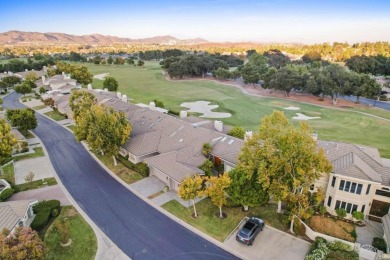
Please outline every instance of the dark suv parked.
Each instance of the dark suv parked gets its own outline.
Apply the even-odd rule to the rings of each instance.
[[[244,225],[238,232],[236,236],[236,240],[244,244],[249,245],[247,246],[252,245],[258,233],[263,230],[264,226],[264,221],[259,218],[253,217],[248,219]]]

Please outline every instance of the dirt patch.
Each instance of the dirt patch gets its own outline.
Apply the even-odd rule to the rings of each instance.
[[[355,227],[353,224],[345,222],[341,220],[337,220],[333,218],[324,217],[320,216],[313,216],[310,221],[309,225],[311,228],[317,232],[321,233],[341,239],[346,240],[351,242],[355,242],[355,239],[352,234],[355,232]]]
[[[68,208],[64,215],[64,217],[72,217],[78,214],[79,213],[75,210],[77,209],[71,208],[69,210]]]

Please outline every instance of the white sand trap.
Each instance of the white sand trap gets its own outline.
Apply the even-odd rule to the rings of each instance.
[[[213,112],[210,110],[212,110],[219,107],[218,105],[210,105],[210,102],[206,101],[198,101],[194,102],[189,102],[183,103],[179,106],[189,108],[188,112],[193,112],[200,113],[204,114],[199,117],[210,118],[226,118],[231,117],[230,113]]]
[[[290,106],[283,109],[287,110],[300,110],[300,108],[298,107],[297,107]]]
[[[94,79],[104,80],[107,75],[109,75],[109,73],[101,73],[103,74],[98,74],[93,76]]]
[[[296,113],[297,116],[291,118],[298,120],[310,120],[315,119],[319,119],[322,117],[310,117],[305,115],[301,113]]]

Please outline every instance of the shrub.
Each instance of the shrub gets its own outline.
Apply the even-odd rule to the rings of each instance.
[[[245,130],[241,127],[237,126],[235,126],[229,131],[228,135],[242,139],[244,139],[245,134]]]
[[[149,175],[149,168],[146,164],[141,162],[141,163],[134,164],[126,158],[122,156],[119,155],[118,158],[119,161],[126,167],[141,174],[144,177],[148,177]]]
[[[350,245],[347,244],[337,240],[328,244],[328,247],[333,250],[350,251],[354,250],[353,249]]]
[[[31,224],[31,228],[37,231],[39,231],[43,229],[48,224],[50,216],[50,210],[46,209],[40,211],[39,212],[35,217],[32,223]]]
[[[58,216],[59,211],[57,211],[59,210],[55,208],[51,210],[51,217],[55,217]]]
[[[50,214],[50,212],[54,209],[57,209],[58,212],[60,208],[60,201],[56,200],[49,200],[47,201],[43,201],[37,204],[33,207],[33,210],[35,214],[39,213],[39,212],[48,210]]]
[[[379,237],[375,237],[374,239],[373,237],[372,246],[374,247],[381,251],[386,252],[387,245],[386,244],[385,240],[383,238]]]
[[[163,102],[156,99],[154,99],[153,102],[154,102],[156,107],[164,108],[164,106]]]
[[[171,110],[168,110],[168,114],[174,115],[175,116],[179,116],[180,112],[175,111]]]
[[[212,148],[210,144],[208,143],[204,143],[202,147],[202,152],[204,156],[208,157],[210,153],[212,150]]]
[[[294,231],[297,235],[302,236],[304,236],[306,231],[306,229],[304,225],[298,220],[294,221]]]
[[[213,164],[211,160],[207,159],[203,162],[203,164],[199,166],[199,170],[200,169],[204,171],[206,176],[212,176],[213,174],[212,170],[213,168]]]
[[[363,221],[364,219],[364,213],[362,212],[354,211],[352,214],[353,218],[357,219],[355,220]]]
[[[327,211],[325,206],[321,204],[318,208],[318,212],[322,215],[324,215]]]
[[[0,195],[0,202],[6,201],[9,198],[15,193],[15,190],[11,188],[7,188],[9,189],[4,189]]]
[[[69,241],[70,237],[70,225],[69,221],[63,218],[58,221],[55,222],[54,226],[56,230],[59,234],[61,243],[65,244],[66,243]]]
[[[347,217],[346,216],[346,210],[342,208],[339,208],[335,210],[338,217],[343,218]]]

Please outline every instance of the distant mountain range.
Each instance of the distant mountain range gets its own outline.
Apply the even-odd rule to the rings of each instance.
[[[202,38],[188,39],[178,39],[169,35],[152,37],[150,38],[137,39],[123,38],[98,34],[84,35],[79,36],[62,33],[47,33],[33,32],[11,31],[0,33],[0,44],[70,44],[93,44],[100,45],[118,43],[136,43],[153,44],[176,45],[186,45],[208,43],[208,41]]]

